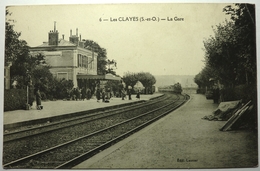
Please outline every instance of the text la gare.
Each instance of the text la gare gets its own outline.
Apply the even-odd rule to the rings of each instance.
[[[121,21],[119,22],[124,21],[138,21],[138,17],[124,17],[114,18],[110,17],[110,21],[112,22]]]

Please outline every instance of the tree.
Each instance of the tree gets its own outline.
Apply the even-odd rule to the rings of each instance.
[[[108,58],[107,63],[108,67],[106,71],[106,74],[111,73],[111,74],[116,75],[116,73],[113,69],[113,66],[117,67],[117,62],[114,60],[109,60]],[[112,68],[111,66],[112,64]]]
[[[121,82],[122,81],[114,80],[110,80],[106,82],[105,86],[106,88],[110,88],[114,95],[115,96],[120,96],[121,92],[122,88],[123,90],[123,86]]]
[[[136,76],[139,82],[140,81],[142,83],[145,88],[146,93],[147,92],[151,91],[152,86],[156,83],[156,80],[154,76],[148,72],[139,72],[141,73],[137,73]]]
[[[29,47],[25,40],[20,40],[21,33],[16,32],[13,28],[14,26],[14,21],[6,19],[5,45],[5,65],[12,63],[11,69],[10,71],[11,81],[15,81],[18,83],[15,88],[21,89],[25,89],[29,84],[29,89],[32,90],[34,86],[40,88],[42,94],[50,97],[54,95],[59,98],[67,96],[68,89],[72,88],[73,84],[71,80],[59,80],[61,81],[55,79],[50,71],[50,67],[46,63],[44,54],[39,53],[34,55],[30,54]],[[9,16],[12,14],[6,9],[6,15]]]
[[[255,84],[256,82],[256,35],[255,14],[255,5],[251,4],[235,4],[235,6],[231,6],[231,5],[225,7],[223,10],[225,13],[231,16],[231,20],[233,21],[235,28],[234,30],[238,33],[237,36],[237,49],[239,56],[238,55],[240,62],[240,67],[243,68],[243,73],[241,73],[241,77],[243,75],[247,83],[251,83]]]
[[[228,5],[222,10],[228,15],[230,15],[231,21],[225,21],[225,23],[217,25],[214,29],[215,36],[211,37],[204,41],[205,53],[205,67],[204,71],[200,72],[195,78],[196,83],[200,86],[202,84],[206,84],[202,79],[205,73],[204,72],[210,69],[214,74],[214,78],[218,79],[220,83],[228,87],[233,87],[237,85],[253,83],[254,85],[256,82],[256,47],[255,24],[255,6],[250,4],[235,4],[234,6]]]
[[[126,87],[131,86],[133,88],[136,83],[137,83],[138,79],[135,73],[128,72],[124,74],[123,78],[122,78],[124,82],[126,85]]]
[[[204,41],[205,53],[205,68],[198,74],[194,78],[195,82],[201,87],[207,86],[206,80],[209,78],[205,71],[211,74],[208,74],[220,82],[220,84],[225,85],[221,91],[221,95],[229,97],[229,100],[237,100],[237,97],[248,97],[244,99],[252,99],[253,103],[257,104],[256,87],[256,39],[255,10],[255,5],[251,4],[235,4],[226,6],[223,10],[227,15],[230,15],[230,21],[226,21],[225,23],[217,25],[214,29],[214,37],[212,36]],[[245,87],[247,88],[240,88]]]
[[[235,85],[238,80],[238,76],[237,72],[239,68],[239,63],[236,43],[237,41],[236,36],[236,32],[234,32],[234,24],[231,22],[227,22],[226,20],[225,24],[220,24],[216,26],[216,29],[214,29],[215,37],[211,37],[205,41],[204,40],[205,54],[205,59],[207,67],[210,67],[215,71],[216,75],[221,82],[226,85]]]
[[[5,30],[5,65],[8,65],[8,63],[12,63],[13,62],[17,59],[18,55],[22,55],[27,52],[26,44],[23,40],[22,43],[19,39],[21,33],[19,33],[13,30],[14,24],[14,20],[8,19],[6,17]],[[10,14],[8,10],[6,10],[6,16],[11,16],[11,12]],[[24,47],[26,48],[23,48]]]
[[[203,95],[206,91],[206,89],[211,87],[212,86],[212,82],[211,84],[210,79],[219,80],[218,73],[218,71],[211,67],[207,64],[205,66],[200,73],[199,73],[194,77],[194,81],[198,86],[197,94],[198,93],[202,93]]]
[[[10,71],[11,81],[15,81],[14,80],[18,81],[18,85],[17,88],[24,88],[27,84],[27,77],[28,73],[33,74],[35,71],[36,67],[42,65],[46,64],[44,58],[45,57],[41,54],[33,55],[30,54],[29,47],[26,41],[24,40],[20,40],[19,38],[21,34],[13,30],[14,24],[10,23],[15,21],[6,19],[6,23],[5,42],[5,64],[12,63],[11,69]],[[9,16],[11,15],[7,9],[6,11],[6,15]]]
[[[97,71],[98,75],[104,75],[110,73],[114,75],[116,75],[116,73],[110,65],[114,65],[116,67],[117,64],[115,60],[107,60],[107,54],[106,49],[99,46],[99,44],[98,44],[92,40],[83,40],[84,42],[84,48],[85,48],[94,52],[98,54],[97,59]],[[109,67],[106,66],[108,65]]]
[[[50,99],[56,98],[54,99],[65,99],[70,98],[71,92],[72,89],[74,85],[73,86],[73,81],[71,80],[67,80],[64,78],[60,80],[54,78],[50,85],[49,90],[49,94],[46,96],[49,96]]]
[[[98,54],[97,59],[97,71],[98,75],[105,75],[107,72],[106,66],[107,64],[106,58],[107,60],[107,54],[106,49],[100,47],[99,44],[98,44],[92,40],[83,40],[84,42],[84,48],[85,48]]]
[[[41,90],[39,91],[42,91],[46,93],[49,93],[51,85],[54,79],[52,74],[49,69],[49,67],[44,66],[40,65],[36,65],[31,71],[32,79],[33,84]]]
[[[195,76],[194,81],[198,86],[200,88],[204,89],[208,86],[210,86],[209,79],[211,78],[215,78],[217,77],[216,74],[217,71],[215,71],[207,65],[206,65],[200,73]]]

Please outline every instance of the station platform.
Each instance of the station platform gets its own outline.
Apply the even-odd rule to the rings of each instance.
[[[225,121],[210,121],[201,119],[205,116],[210,114],[216,109],[218,105],[213,103],[213,100],[206,100],[205,95],[195,94],[190,94],[191,98],[186,104],[150,125],[99,153],[89,159],[74,167],[73,169],[160,169],[210,169],[233,168],[249,168],[258,169],[258,142],[256,130],[240,130],[223,132],[218,130],[225,124]]]
[[[59,116],[63,117],[62,116],[79,112],[86,111],[103,108],[109,107],[117,105],[123,105],[127,103],[135,103],[135,102],[148,100],[164,95],[160,93],[153,93],[155,94],[147,95],[141,95],[141,96],[140,100],[135,98],[135,95],[132,95],[132,100],[128,100],[127,97],[124,101],[120,98],[111,98],[109,103],[105,103],[100,100],[100,102],[97,102],[96,98],[89,99],[91,100],[77,101],[65,101],[61,100],[53,101],[42,101],[43,110],[37,110],[36,107],[36,103],[34,102],[31,110],[22,110],[8,111],[3,113],[3,121],[4,127],[5,129],[11,127],[18,124],[22,126],[24,124],[22,123],[32,122],[32,123],[37,121],[38,120],[47,118],[51,118]]]

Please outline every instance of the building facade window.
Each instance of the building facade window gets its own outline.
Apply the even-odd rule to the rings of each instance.
[[[93,70],[94,68],[94,61],[90,56],[88,59],[88,64],[89,70]]]
[[[82,55],[80,53],[79,57],[80,55],[80,67],[84,67],[83,66],[82,63],[83,65],[82,60]]]
[[[85,64],[86,68],[88,68],[88,64],[89,60],[88,62],[88,58],[89,57],[85,56],[86,63]]]
[[[85,69],[89,68],[92,69],[93,68],[91,60],[92,59],[84,55],[78,54],[77,59],[77,67],[87,68]]]
[[[86,68],[86,64],[84,63],[86,63],[85,56],[82,56],[82,67]]]

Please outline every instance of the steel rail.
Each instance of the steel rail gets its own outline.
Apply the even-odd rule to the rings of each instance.
[[[57,122],[45,125],[37,126],[39,127],[30,128],[22,130],[4,134],[4,138],[3,141],[4,143],[21,139],[33,136],[58,130],[87,122],[90,122],[99,119],[104,118],[122,113],[122,111],[126,112],[127,111],[134,110],[132,109],[133,107],[136,109],[148,106],[156,103],[165,99],[167,99],[168,98],[164,96],[162,99],[157,99],[152,101],[148,101],[148,103],[144,104],[143,103],[139,104],[132,105],[114,109],[103,112],[99,112],[92,114],[82,116],[74,118],[68,119],[64,121]],[[20,135],[19,134],[37,130],[47,128],[53,127],[54,126],[60,126],[49,130],[42,131],[37,133],[33,133],[31,134],[18,137],[18,136],[12,139],[13,138],[8,139],[8,136]],[[101,115],[106,115],[104,116],[103,116],[85,121],[80,121],[83,119],[85,119],[93,117],[100,116]],[[80,122],[69,124],[71,125],[61,126],[59,125],[69,123],[71,122],[75,122],[79,120]],[[110,114],[112,113],[110,112],[116,112],[114,113]]]
[[[100,133],[118,126],[134,120],[143,116],[148,115],[154,112],[171,105],[177,102],[177,100],[173,102],[172,102],[161,107],[145,113],[143,114],[132,118],[116,124],[100,130],[94,132],[89,134],[64,143],[58,145],[44,150],[38,152],[30,155],[5,164],[2,166],[5,168],[9,166],[12,167],[12,165],[17,164],[23,161],[34,158],[35,157],[44,154],[53,150],[76,142],[83,139],[88,138],[92,136],[96,135]],[[55,168],[62,168],[73,163],[73,159],[69,161],[64,163],[64,164],[58,166]],[[160,115],[161,116],[166,115],[164,114],[168,112],[174,110],[185,102],[185,100],[184,100],[179,104],[175,106],[175,107]],[[102,146],[102,147],[107,144],[112,142],[109,141],[100,146]],[[89,153],[98,149],[99,148],[95,148],[95,149],[89,151]],[[138,128],[136,128],[132,130],[136,130]],[[118,137],[122,137],[124,134],[121,136]],[[153,119],[151,120],[155,120],[157,119]],[[113,143],[115,141],[114,139]],[[75,158],[74,162],[76,160]],[[158,118],[160,117],[155,117]],[[146,124],[141,124],[144,125]]]
[[[37,143],[41,138],[41,137],[37,136],[34,142],[34,136],[33,139],[24,139],[24,145],[26,148],[26,142],[32,142],[28,144],[30,144],[30,148],[32,148],[31,152],[28,148],[24,154],[22,153],[21,153],[17,155],[14,153],[17,153],[17,150],[13,149],[12,151],[12,147],[16,146],[16,141],[13,141],[12,144],[9,145],[9,143],[4,143],[4,149],[6,149],[10,148],[10,152],[9,152],[6,150],[2,151],[4,152],[3,155],[4,163],[8,163],[9,162],[13,160],[11,159],[15,160],[24,157],[24,156],[32,154],[42,150],[46,147],[46,148],[57,145],[61,143],[66,142],[64,141],[63,141],[56,143],[54,142],[50,144],[49,142],[49,144],[46,142],[43,148],[39,143]],[[64,136],[63,135],[56,132],[53,132],[49,134],[45,134],[47,135],[43,137],[42,138],[45,139],[44,137],[49,136],[54,137],[51,139],[55,140],[55,137],[61,135],[59,139],[63,139],[62,137],[68,137],[66,141],[69,141],[69,140],[73,138],[69,138],[68,134],[64,134]],[[19,150],[20,151],[21,151],[25,148],[21,145],[15,148]],[[89,134],[95,130],[89,129],[90,127],[86,129]],[[127,111],[125,111],[123,112],[118,114],[124,116],[128,117],[123,113]],[[101,128],[100,126],[96,127],[100,129],[103,127],[103,129],[106,124],[103,126],[101,124]],[[90,124],[85,124],[86,122],[82,123],[84,124],[81,124],[84,128],[85,126],[83,125],[88,125]],[[76,138],[83,135],[77,135],[73,137]],[[34,144],[33,146],[34,143],[38,149],[34,148]],[[81,128],[80,124],[78,124],[75,126],[80,126]],[[80,131],[83,132],[80,134],[84,133],[84,131]],[[96,120],[100,120],[100,118]],[[120,119],[121,117],[117,118]],[[92,122],[87,122],[89,123],[91,123]],[[36,149],[37,150],[34,150],[32,149]],[[159,106],[159,104],[156,105]],[[112,120],[114,119],[112,118],[111,118]],[[39,148],[37,147],[38,145],[39,147]],[[176,98],[175,96],[174,98]],[[113,117],[112,115],[111,117]],[[111,125],[110,123],[109,125]],[[96,130],[98,129],[94,129]],[[68,133],[68,131],[66,132]],[[49,140],[45,140],[47,141]],[[64,129],[63,130],[64,132]],[[19,142],[18,143],[19,145]],[[6,159],[6,162],[5,161]]]
[[[140,125],[113,139],[97,147],[70,160],[54,168],[57,169],[61,169],[70,168],[83,161],[88,159],[92,155],[108,146],[117,142],[125,137],[126,137],[139,130],[140,130],[146,126],[161,118],[174,110],[175,110],[186,102],[187,101],[184,101],[179,104],[158,116]],[[164,106],[160,108],[160,109],[165,107],[166,106],[168,106],[168,104]],[[169,105],[171,105],[176,102],[174,102]]]

